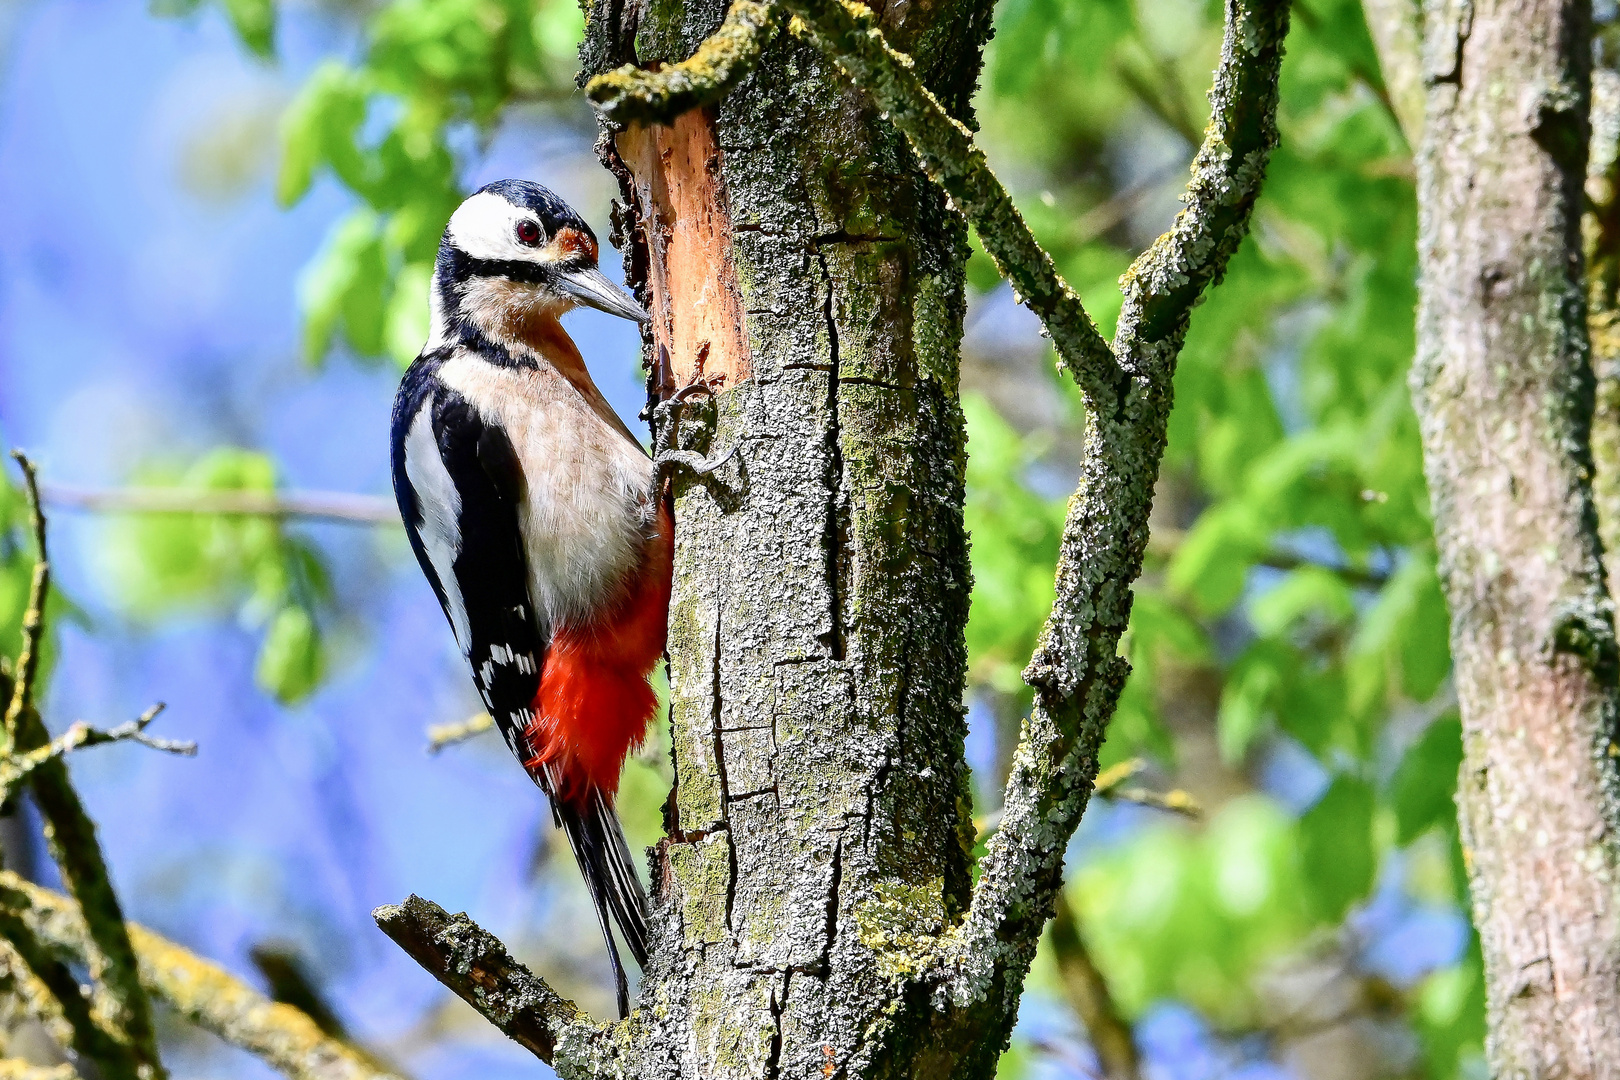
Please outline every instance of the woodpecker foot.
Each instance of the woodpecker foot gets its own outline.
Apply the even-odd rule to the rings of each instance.
[[[678,472],[685,472],[695,477],[710,476],[737,454],[738,447],[735,443],[730,449],[723,454],[706,459],[692,451],[674,449],[663,452],[654,459],[660,480],[666,479]]]

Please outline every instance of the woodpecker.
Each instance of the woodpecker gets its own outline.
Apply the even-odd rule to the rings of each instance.
[[[443,609],[481,697],[510,749],[549,799],[555,822],[565,833],[591,896],[612,964],[620,1016],[628,1014],[627,984],[610,920],[639,964],[646,964],[647,902],[613,805],[626,754],[641,743],[656,704],[649,677],[665,650],[674,533],[654,462],[599,391],[558,317],[581,304],[641,323],[649,316],[598,269],[598,243],[588,224],[553,192],[535,183],[505,179],[484,187],[458,206],[443,233],[432,280],[430,338],[403,377],[392,412],[392,480],[412,549]]]

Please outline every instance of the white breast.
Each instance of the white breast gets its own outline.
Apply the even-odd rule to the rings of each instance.
[[[442,365],[437,376],[477,409],[482,419],[501,428],[510,439],[524,473],[528,491],[519,515],[529,565],[531,602],[547,615],[554,634],[560,626],[583,624],[618,592],[626,575],[638,565],[655,519],[652,463],[640,449],[594,411],[573,385],[543,362],[537,369],[501,367],[461,352]]]

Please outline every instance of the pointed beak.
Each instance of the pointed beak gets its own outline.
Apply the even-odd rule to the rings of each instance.
[[[577,302],[615,316],[643,323],[651,321],[646,311],[629,295],[612,283],[596,266],[587,269],[571,271],[562,275],[560,282],[562,290]]]

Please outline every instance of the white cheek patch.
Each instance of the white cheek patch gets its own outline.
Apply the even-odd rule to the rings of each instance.
[[[532,218],[532,214],[518,208],[494,192],[483,192],[469,198],[461,204],[451,217],[448,227],[449,238],[455,247],[476,259],[537,261],[535,249],[520,244],[515,237],[516,223],[523,218]]]
[[[431,414],[432,402],[430,398],[425,401],[412,422],[405,441],[405,472],[414,492],[421,518],[418,528],[424,549],[444,592],[454,635],[463,655],[468,654],[470,647],[470,625],[464,601],[453,571],[453,565],[460,548],[459,516],[461,501],[453,480],[444,464],[432,430]]]

